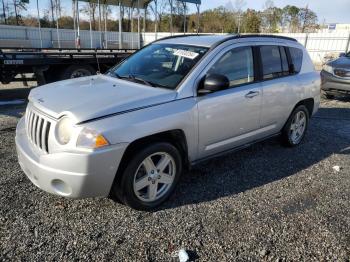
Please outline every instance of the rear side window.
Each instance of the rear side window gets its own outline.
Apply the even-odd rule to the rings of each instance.
[[[263,71],[263,79],[266,80],[276,78],[283,76],[282,60],[281,57],[280,48],[277,46],[261,46],[260,49],[262,63]]]
[[[290,55],[291,55],[292,63],[294,64],[295,72],[298,73],[300,72],[302,64],[303,55],[303,51],[301,49],[292,47],[289,47]]]
[[[213,66],[208,72],[210,74],[218,74],[225,75],[229,79],[230,83],[230,87],[232,87],[252,82],[254,81],[254,70],[253,53],[251,47],[240,47],[231,50],[223,55]]]
[[[286,51],[284,47],[281,46],[279,47],[280,51],[281,59],[282,69],[282,73],[284,76],[289,75],[289,68],[287,56]]]

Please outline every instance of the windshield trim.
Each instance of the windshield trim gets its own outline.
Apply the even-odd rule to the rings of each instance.
[[[177,91],[179,88],[183,83],[192,73],[195,68],[199,65],[212,49],[212,48],[204,46],[196,45],[185,44],[169,43],[163,43],[155,41],[151,43],[144,46],[138,50],[127,57],[119,63],[108,70],[104,75],[121,80],[132,82],[131,80],[123,78],[119,78],[115,76],[114,75],[114,71],[120,66],[133,56],[145,48],[150,46],[153,45],[180,45],[190,47],[198,48],[202,48],[206,49],[206,51],[202,57],[198,60],[190,70],[177,85],[175,88],[169,88],[164,86],[158,85],[151,87],[143,83],[134,81],[134,83],[137,83],[148,87],[155,88],[161,88],[163,89]]]

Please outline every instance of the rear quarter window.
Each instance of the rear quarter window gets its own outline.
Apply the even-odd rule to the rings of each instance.
[[[290,55],[291,55],[292,63],[294,64],[295,72],[298,73],[300,72],[302,64],[303,56],[303,51],[301,49],[292,47],[289,47]]]

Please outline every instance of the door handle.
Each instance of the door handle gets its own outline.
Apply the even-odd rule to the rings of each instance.
[[[247,98],[252,98],[259,95],[259,91],[252,91],[248,92],[245,96]]]

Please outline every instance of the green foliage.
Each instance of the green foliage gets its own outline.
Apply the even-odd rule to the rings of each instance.
[[[243,28],[242,32],[247,33],[260,33],[261,23],[261,18],[259,15],[259,13],[254,10],[250,9],[248,9],[245,13],[243,17]]]
[[[201,31],[204,32],[213,32],[232,33],[236,32],[238,27],[237,26],[237,14],[231,11],[229,11],[223,7],[219,7],[214,9],[205,11],[201,14],[200,25]]]

